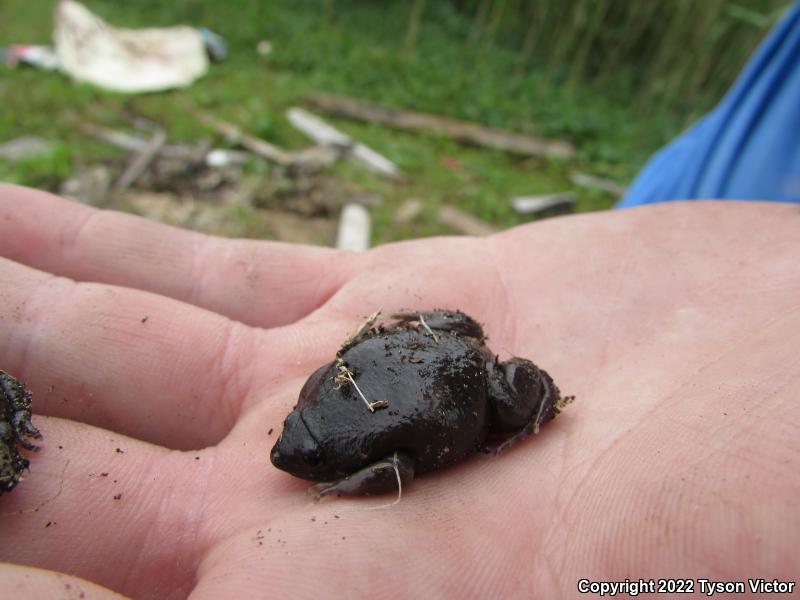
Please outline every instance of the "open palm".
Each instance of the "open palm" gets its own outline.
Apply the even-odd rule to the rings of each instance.
[[[797,207],[741,203],[685,203],[552,220],[482,239],[438,238],[379,247],[361,255],[274,243],[210,238],[115,213],[94,210],[33,190],[0,185],[0,367],[26,382],[34,393],[35,423],[45,435],[25,482],[0,499],[0,556],[3,587],[29,598],[113,596],[110,590],[138,598],[355,597],[572,597],[579,581],[689,577],[719,580],[796,576],[800,446],[800,360],[800,242]],[[271,467],[268,453],[308,374],[331,358],[346,335],[373,310],[459,308],[482,322],[496,353],[531,358],[577,399],[557,420],[498,458],[476,456],[455,467],[415,479],[397,506],[376,510],[392,498],[336,499],[314,503],[305,495],[307,484]]]

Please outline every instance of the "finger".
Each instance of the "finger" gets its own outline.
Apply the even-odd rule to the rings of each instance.
[[[76,283],[0,259],[0,280],[8,283],[0,295],[0,340],[0,365],[33,390],[36,412],[81,421],[172,448],[186,449],[209,446],[223,439],[245,407],[269,395],[279,380],[305,375],[331,358],[351,327],[332,311],[320,311],[296,325],[263,330],[254,329],[191,305],[141,291],[100,284]]]
[[[78,280],[110,283],[154,292],[209,309],[245,323],[267,327],[294,322],[324,303],[337,289],[346,276],[347,264],[335,250],[252,240],[231,240],[204,235],[157,223],[132,215],[95,209],[36,190],[0,184],[0,255],[39,269]]]
[[[5,318],[0,319],[0,364],[33,390],[35,412],[78,420],[174,448],[204,447],[221,439],[236,420],[241,402],[249,393],[252,359],[263,348],[248,327],[193,306],[136,290],[98,284],[78,284],[0,259],[0,280],[13,283],[4,288],[0,300]],[[269,352],[264,352],[269,365]]]
[[[50,600],[54,598],[62,598],[86,600],[124,600],[123,596],[83,579],[62,573],[29,567],[13,564],[0,564],[0,580],[2,584],[4,596],[10,598],[23,598],[27,600]]]
[[[0,560],[73,574],[132,597],[184,597],[191,582],[199,550],[206,544],[207,531],[203,527],[203,516],[208,507],[208,496],[198,492],[218,486],[214,452],[207,451],[189,454],[173,452],[92,427],[40,416],[36,422],[43,434],[40,451],[28,454],[32,465],[24,480],[11,492],[0,497]]]
[[[268,464],[269,447],[274,438],[263,434],[228,439],[219,447],[189,452],[170,451],[90,426],[48,417],[35,417],[42,434],[39,451],[28,453],[31,468],[13,492],[0,496],[0,559],[76,575],[132,597],[185,598],[194,581],[197,566],[211,547],[236,532],[296,508],[304,482],[288,478]],[[301,492],[300,503],[307,503]]]

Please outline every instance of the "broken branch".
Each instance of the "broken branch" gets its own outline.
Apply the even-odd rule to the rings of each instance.
[[[296,152],[290,152],[282,149],[264,140],[245,133],[235,125],[215,118],[205,113],[197,113],[197,118],[204,124],[225,137],[231,142],[237,144],[266,159],[279,165],[289,168],[296,168],[309,171],[318,170],[325,166],[334,162],[341,156],[341,150],[328,146],[317,146]]]
[[[447,205],[442,205],[439,210],[438,217],[441,222],[464,234],[474,236],[484,236],[496,233],[497,229],[480,219],[453,206]]]
[[[545,139],[489,128],[478,124],[431,114],[386,107],[368,103],[351,98],[321,93],[310,94],[306,99],[310,105],[332,115],[363,121],[376,123],[399,129],[424,132],[437,131],[450,138],[463,143],[481,146],[527,156],[544,156],[560,158],[568,158],[574,156],[574,147],[566,141]]]
[[[387,176],[396,177],[400,174],[399,168],[391,161],[363,144],[355,141],[349,136],[327,123],[317,116],[300,108],[295,108],[288,109],[287,116],[289,122],[302,132],[310,137],[319,144],[335,146],[361,162],[368,168],[373,171]]]
[[[147,143],[146,145],[139,150],[116,184],[118,189],[126,189],[132,185],[144,172],[163,146],[166,141],[166,133],[162,130],[158,130]]]

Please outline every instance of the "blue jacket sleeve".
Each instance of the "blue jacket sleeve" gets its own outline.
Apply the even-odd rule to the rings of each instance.
[[[656,154],[641,171],[617,207],[625,207],[670,200],[714,198],[800,202],[800,2],[796,2],[773,29],[751,58],[732,87],[715,109]]]

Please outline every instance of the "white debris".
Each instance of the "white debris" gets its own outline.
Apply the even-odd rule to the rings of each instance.
[[[267,40],[260,40],[257,45],[256,48],[257,53],[261,56],[266,56],[273,52],[273,48],[271,42]]]
[[[53,143],[36,136],[24,136],[6,142],[0,145],[0,158],[14,162],[38,155],[46,154],[52,151],[54,147]]]
[[[212,149],[206,154],[205,159],[206,164],[211,167],[241,166],[246,163],[251,155],[247,152],[225,149]]]
[[[328,124],[317,116],[301,108],[294,107],[287,110],[287,118],[291,124],[320,144],[333,145],[348,147],[353,144],[352,138]]]
[[[202,34],[196,29],[186,26],[132,30],[112,27],[75,0],[60,0],[56,11],[54,36],[56,51],[62,70],[77,80],[84,81],[109,90],[131,93],[156,91],[187,86],[208,71],[208,59]]]
[[[522,214],[537,213],[551,208],[563,206],[570,206],[574,204],[576,200],[575,195],[569,192],[535,196],[524,196],[512,198],[511,203],[515,211]]]
[[[571,172],[570,179],[574,184],[591,189],[599,189],[619,197],[623,196],[627,191],[627,187],[611,179],[596,177],[596,176],[580,172]]]
[[[350,156],[361,162],[371,170],[381,174],[393,177],[399,176],[400,170],[393,162],[361,143],[355,141],[349,136],[327,123],[317,116],[301,108],[294,107],[287,110],[287,118],[291,124],[319,144],[334,146],[348,150]]]
[[[364,206],[354,203],[349,203],[344,206],[342,211],[339,223],[336,245],[338,249],[358,252],[366,250],[369,246],[370,230],[370,217],[368,211]]]
[[[13,68],[21,63],[46,70],[58,70],[60,66],[58,58],[53,47],[44,45],[15,44],[5,48],[0,48],[0,59],[8,65]]]
[[[421,201],[417,199],[408,199],[396,210],[393,221],[397,225],[405,225],[416,219],[422,212],[423,206]]]

